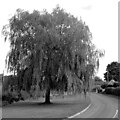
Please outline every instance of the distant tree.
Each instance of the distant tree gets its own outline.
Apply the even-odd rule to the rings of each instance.
[[[106,72],[104,74],[104,79],[107,81],[109,81],[113,79],[116,81],[120,81],[119,79],[119,75],[120,63],[116,62],[111,62],[111,63],[107,65]]]
[[[94,80],[99,82],[103,81],[102,80],[100,77],[96,76],[95,76]]]
[[[64,87],[66,90],[66,85],[61,84],[61,82],[69,85],[73,83],[73,79],[69,79],[73,73],[79,79],[84,72],[85,79],[85,83],[89,80],[89,76],[93,75],[98,66],[99,57],[104,56],[104,53],[96,49],[94,45],[91,41],[92,35],[88,27],[81,19],[79,20],[72,15],[67,13],[62,9],[59,6],[54,9],[52,13],[49,13],[45,10],[41,12],[35,10],[31,13],[20,9],[18,9],[13,17],[9,20],[9,24],[3,27],[3,31],[2,31],[5,36],[5,41],[8,40],[10,41],[10,46],[11,50],[7,57],[7,61],[6,63],[10,72],[14,72],[14,75],[18,76],[19,81],[18,83],[19,89],[24,89],[29,92],[30,90],[30,86],[34,84],[36,85],[36,89],[46,90],[45,103],[50,103],[50,89],[60,89]]]

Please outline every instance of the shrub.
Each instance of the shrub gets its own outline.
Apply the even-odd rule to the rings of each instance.
[[[113,93],[113,89],[115,88],[112,87],[108,87],[105,89],[105,93],[108,94],[112,94]]]
[[[114,83],[113,87],[120,87],[120,83]]]
[[[113,90],[113,95],[115,95],[120,96],[120,87],[118,87]]]
[[[95,92],[96,92],[96,88],[94,88],[90,91]]]
[[[2,95],[2,101],[7,101],[10,105],[14,100],[12,96],[12,94],[10,94],[9,92]]]
[[[114,88],[116,87],[109,87],[105,89],[104,93],[113,95],[120,96],[120,87]]]
[[[10,104],[14,102],[17,102],[21,100],[25,100],[24,99],[21,94],[16,92],[17,91],[13,92],[9,92],[7,91],[5,92],[4,92],[2,96],[2,100],[3,104],[6,102]],[[6,103],[5,105],[7,105]]]
[[[101,85],[102,90],[103,89],[107,88],[108,85],[106,84],[102,84],[104,85]]]
[[[102,93],[102,88],[99,88],[98,91],[98,93]]]

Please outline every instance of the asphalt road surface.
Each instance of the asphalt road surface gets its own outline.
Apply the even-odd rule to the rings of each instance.
[[[1,109],[2,103],[2,86],[0,82],[0,120],[1,120],[2,116],[2,107]]]
[[[116,98],[112,96],[105,95],[93,93],[89,93],[89,95],[91,99],[91,103],[86,110],[83,111],[75,114],[75,115],[68,117],[71,118],[118,118],[118,100],[116,96]]]

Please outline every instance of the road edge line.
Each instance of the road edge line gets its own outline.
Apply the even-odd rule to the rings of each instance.
[[[116,110],[116,112],[114,116],[112,117],[115,118],[117,116],[118,112],[118,110]]]
[[[88,109],[90,109],[88,108],[92,105],[90,104],[89,103],[88,107],[87,107],[80,112],[77,113],[67,118],[70,118],[68,119],[73,118],[79,115],[84,112]]]

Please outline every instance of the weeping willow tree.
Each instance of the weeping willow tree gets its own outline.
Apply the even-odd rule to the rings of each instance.
[[[92,35],[88,27],[82,20],[77,18],[70,14],[69,14],[59,7],[56,7],[51,14],[45,10],[41,12],[35,10],[31,13],[20,9],[16,10],[16,12],[13,17],[9,19],[9,24],[4,26],[2,32],[5,37],[5,41],[9,39],[10,45],[10,51],[6,58],[6,62],[7,66],[9,72],[13,72],[18,78],[19,84],[19,90],[24,89],[29,92],[32,85],[36,85],[36,89],[41,90],[46,90],[45,99],[45,103],[50,103],[50,89],[57,89],[62,90],[65,86],[66,82],[69,89],[72,85],[76,86],[76,90],[80,88],[80,87],[77,83],[81,84],[82,80],[82,76],[88,74],[87,72],[88,66],[92,66],[92,71],[89,76],[93,74],[96,68],[97,62],[100,56],[100,52],[96,50],[96,49],[92,43]],[[87,83],[88,79],[84,79],[85,83]],[[63,75],[64,76],[68,79],[64,79]],[[75,78],[77,79],[72,79]]]

